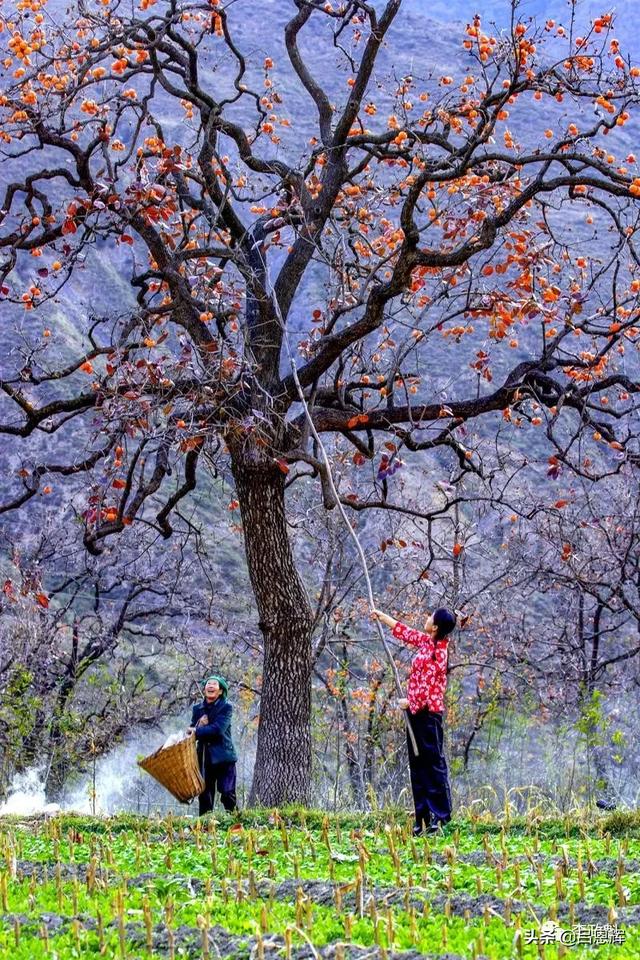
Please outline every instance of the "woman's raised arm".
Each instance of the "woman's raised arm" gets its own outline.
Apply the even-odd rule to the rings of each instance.
[[[374,609],[371,614],[373,619],[378,619],[392,629],[394,629],[398,621],[393,618],[387,614],[379,610]]]

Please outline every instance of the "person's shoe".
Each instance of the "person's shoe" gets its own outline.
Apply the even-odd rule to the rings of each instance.
[[[617,807],[615,801],[608,799],[602,798],[596,799],[596,806],[600,809],[608,811],[614,811]]]
[[[421,824],[415,824],[412,831],[413,837],[417,837],[422,836],[424,832]]]
[[[442,832],[447,825],[448,821],[436,819],[437,820],[432,820],[428,827],[428,833],[433,834],[438,834]]]

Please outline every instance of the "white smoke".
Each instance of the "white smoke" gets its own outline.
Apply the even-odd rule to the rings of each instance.
[[[161,732],[142,739],[139,734],[118,746],[108,754],[100,758],[76,781],[66,785],[57,803],[48,802],[45,771],[42,766],[36,766],[14,776],[6,800],[0,807],[0,814],[15,814],[25,816],[62,812],[107,815],[123,811],[151,814],[157,811],[165,813],[172,809],[185,814],[189,808],[177,803],[156,781],[138,767],[137,760],[161,746],[166,739]]]
[[[6,800],[0,807],[0,815],[15,814],[21,815],[48,814],[54,814],[60,812],[60,805],[47,802],[44,784],[44,771],[42,767],[33,767],[16,775],[13,780]]]

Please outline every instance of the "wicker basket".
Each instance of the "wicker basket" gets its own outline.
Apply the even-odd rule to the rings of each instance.
[[[205,783],[200,772],[195,743],[194,733],[172,746],[159,749],[149,756],[139,761],[139,766],[152,776],[160,783],[180,802],[189,803],[203,792],[205,788]]]

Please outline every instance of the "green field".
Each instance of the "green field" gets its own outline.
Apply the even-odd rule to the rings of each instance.
[[[14,959],[91,957],[244,959],[265,957],[304,958],[478,958],[559,957],[626,960],[640,956],[640,815],[614,814],[596,819],[495,816],[485,815],[456,820],[441,836],[413,840],[410,820],[404,812],[326,816],[318,811],[246,812],[232,817],[147,819],[122,816],[107,819],[67,816],[48,819],[0,819],[0,957]],[[555,932],[541,923],[556,920]]]

